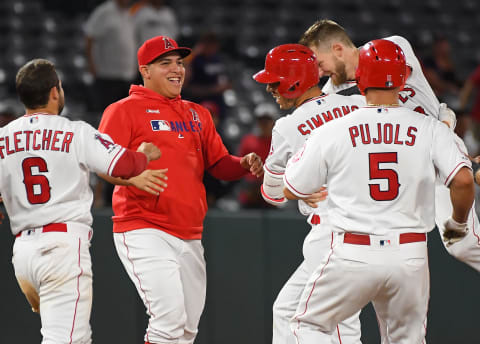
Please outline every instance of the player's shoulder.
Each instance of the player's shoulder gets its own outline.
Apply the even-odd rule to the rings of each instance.
[[[202,118],[208,117],[210,120],[212,117],[212,115],[209,110],[205,107],[199,104],[192,101],[181,99],[182,105],[182,107],[188,111],[189,115],[193,116],[192,118],[198,115]]]
[[[355,80],[348,80],[345,82],[339,85],[334,85],[331,78],[330,77],[322,88],[322,92],[329,94],[337,94],[348,95],[359,94],[359,91]]]
[[[400,35],[393,35],[391,36],[383,38],[390,41],[391,41],[400,46],[405,45],[411,46],[408,40],[404,37]]]
[[[121,99],[117,101],[112,103],[106,107],[104,111],[104,115],[113,116],[120,116],[121,114],[125,114],[130,111],[138,108],[142,104],[142,100],[130,95],[130,96]]]
[[[325,102],[330,104],[337,105],[358,105],[362,106],[367,104],[366,103],[365,97],[359,94],[346,95],[335,93],[330,93],[332,94],[327,94],[325,98],[324,97]]]
[[[282,133],[291,126],[292,123],[294,118],[294,112],[291,113],[286,115],[276,120],[273,129],[273,131],[276,131]]]

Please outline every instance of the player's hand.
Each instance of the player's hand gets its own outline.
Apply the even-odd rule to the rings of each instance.
[[[257,177],[261,177],[263,174],[263,164],[261,158],[255,153],[250,153],[242,157],[242,158],[240,162],[241,166],[246,169],[248,169],[251,173]]]
[[[152,170],[147,169],[140,174],[136,176],[129,179],[129,183],[137,188],[153,195],[157,196],[164,191],[167,186],[166,180],[169,178],[166,175],[168,168],[164,169]]]
[[[148,161],[156,160],[160,158],[161,154],[161,152],[159,148],[152,143],[146,142],[142,142],[139,147],[138,146],[137,152],[141,152],[145,154],[147,157]]]
[[[455,129],[456,123],[457,122],[456,115],[454,111],[448,107],[446,103],[441,103],[439,109],[439,120],[447,125],[452,131]]]
[[[313,208],[317,208],[318,207],[317,203],[321,201],[323,201],[327,198],[328,194],[327,188],[323,186],[316,192],[307,197],[302,199],[307,205]]]
[[[443,240],[446,244],[447,247],[449,247],[457,242],[461,240],[467,235],[468,231],[468,227],[467,223],[460,223],[456,221],[450,216],[444,223],[445,229],[443,236]]]

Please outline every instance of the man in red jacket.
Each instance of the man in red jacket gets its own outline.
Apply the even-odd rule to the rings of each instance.
[[[235,181],[250,172],[259,178],[263,173],[262,161],[254,152],[238,158],[229,154],[215,128],[208,110],[197,104],[181,99],[180,95],[185,75],[183,60],[192,51],[188,48],[179,47],[173,39],[163,36],[158,36],[146,41],[139,49],[137,55],[144,86],[132,85],[129,96],[111,105],[105,110],[99,127],[100,131],[108,134],[119,144],[135,150],[142,141],[155,143],[162,151],[161,162],[151,162],[144,173],[128,180],[116,179],[106,176],[106,180],[116,184],[112,202],[114,212],[113,225],[115,246],[122,262],[144,303],[150,317],[145,336],[145,343],[193,343],[197,332],[198,323],[204,306],[206,287],[205,263],[201,241],[203,222],[207,209],[203,176],[205,169],[216,178]],[[165,181],[168,167],[168,189]]]

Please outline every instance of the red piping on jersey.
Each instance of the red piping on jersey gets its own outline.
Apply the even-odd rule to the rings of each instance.
[[[342,344],[341,335],[340,334],[339,325],[337,325],[337,333],[339,341],[339,344]]]
[[[293,187],[288,181],[285,175],[285,181],[290,187],[292,189],[297,193],[305,196],[309,196],[311,194],[307,194],[300,192]]]
[[[111,161],[107,170],[107,171],[111,171],[110,173],[113,173],[113,169],[112,172],[111,169],[112,165],[116,160],[116,158],[118,155],[119,154],[127,150],[121,149],[115,154],[115,156]]]
[[[470,168],[466,163],[462,162],[458,164],[452,171],[448,176],[445,181],[444,184],[447,185],[449,184],[449,180],[453,173],[459,169],[459,166],[464,165],[465,167]]]
[[[80,278],[83,274],[83,270],[81,266],[81,251],[80,253],[81,245],[81,239],[79,239],[78,254],[78,265],[80,269],[80,273],[77,277],[77,295],[78,293],[77,299],[75,305],[74,313],[70,338],[70,344],[73,342],[73,332],[74,332],[76,316],[78,303],[80,298],[80,285],[79,287],[80,282]]]
[[[304,316],[307,311],[308,307],[308,303],[312,295],[316,285],[318,281],[322,276],[325,269],[328,264],[333,253],[334,252],[333,247],[333,242],[334,234],[335,233],[331,232],[331,246],[330,253],[328,257],[326,262],[322,268],[320,274],[315,280],[313,284],[312,288],[305,304],[305,309],[303,313],[296,316],[294,317],[297,321],[297,328],[293,331],[295,336],[297,340],[297,344],[301,344],[297,335],[297,331],[300,327],[300,321],[299,317]]]
[[[45,115],[49,116],[56,115],[58,114],[42,113],[34,113],[30,114],[26,114],[22,117],[27,117],[39,115]]]
[[[473,234],[477,239],[477,244],[480,245],[480,238],[478,234],[478,233],[475,232],[475,217],[474,208],[473,206],[471,210],[472,220],[472,230]]]
[[[320,98],[323,98],[327,96],[329,94],[323,93],[322,95],[311,98],[302,103],[301,105],[303,105],[309,102],[316,100]]]
[[[265,170],[267,170],[270,174],[277,175],[282,175],[285,173],[278,173],[274,172],[269,169],[268,168],[265,164],[264,166]]]
[[[422,344],[426,344],[425,338],[427,330],[427,326],[428,308],[430,296],[430,293],[427,293],[427,309],[425,315],[423,324],[424,330],[424,337],[422,341]],[[430,279],[429,262],[429,257],[427,253],[427,274],[429,289],[430,287]]]
[[[269,197],[264,191],[263,184],[261,186],[261,192],[262,196],[263,196],[269,200],[276,203],[283,203],[285,199],[285,197],[284,197],[277,199]]]
[[[150,315],[154,317],[155,317],[151,310],[150,302],[147,297],[145,290],[143,289],[141,281],[138,275],[135,271],[133,260],[130,258],[128,245],[126,243],[126,238],[125,233],[122,233],[123,237],[123,241],[124,245],[127,250],[127,259],[128,259],[132,266],[132,270],[134,275],[137,279],[139,284],[139,288],[143,293],[145,297],[145,301],[148,306],[148,310]],[[147,341],[149,341],[149,337],[148,328],[146,332]],[[150,318],[149,320],[149,328],[150,326]]]
[[[148,164],[148,160],[145,154],[131,150],[126,149],[122,155],[121,155],[113,168],[113,171],[110,172],[113,177],[121,177],[127,179],[140,174],[146,169]],[[114,162],[118,153],[117,154],[111,164]]]

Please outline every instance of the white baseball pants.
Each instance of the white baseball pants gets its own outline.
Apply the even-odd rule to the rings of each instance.
[[[301,297],[297,313],[290,323],[298,344],[316,344],[329,343],[338,323],[356,313],[369,302],[373,303],[378,319],[386,325],[387,330],[385,334],[390,344],[405,344],[422,343],[426,332],[426,321],[429,293],[429,273],[426,241],[403,244],[399,244],[398,235],[379,237],[372,237],[372,245],[359,245],[343,243],[343,234],[336,234],[334,244],[322,263],[311,276]]]
[[[323,258],[329,253],[331,247],[333,234],[328,226],[322,224],[312,226],[312,229],[305,239],[303,247],[303,254],[305,259],[282,288],[273,305],[273,333],[272,344],[295,344],[295,338],[290,327],[290,322],[293,318],[297,310],[301,296],[312,273],[323,262]],[[335,344],[361,344],[361,326],[359,318],[360,310],[357,313],[339,323],[332,334],[328,343]],[[323,217],[323,221],[327,221]]]
[[[146,228],[120,233],[114,233],[114,242],[119,256],[130,278],[135,285],[138,293],[143,301],[149,316],[149,321],[145,336],[145,341],[157,344],[175,343],[182,344],[192,344],[198,331],[198,324],[205,304],[206,288],[206,272],[203,247],[200,240],[183,240],[157,229]]]
[[[42,344],[91,344],[91,330],[89,322],[92,302],[92,276],[91,261],[89,249],[92,230],[87,225],[67,223],[67,232],[43,232],[41,227],[25,230],[16,238],[13,248],[13,256],[12,260],[17,280],[33,310],[40,312],[41,322]]]

